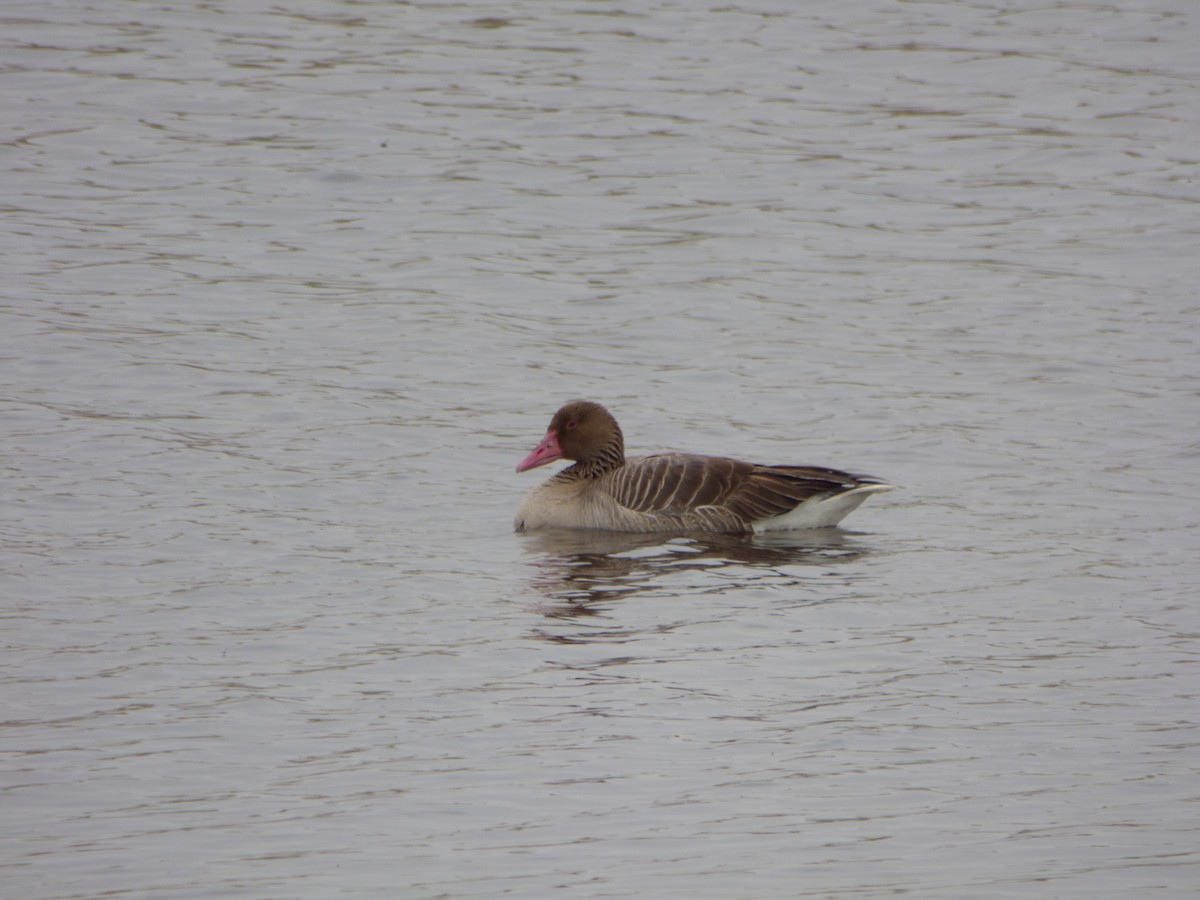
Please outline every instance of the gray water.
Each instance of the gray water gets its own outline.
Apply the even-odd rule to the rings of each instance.
[[[0,14],[3,521],[0,896],[28,900],[94,897],[430,897],[997,898],[1193,897],[1200,878],[1198,653],[1200,20],[1193,2],[910,2],[606,3],[527,0],[500,4],[303,1],[225,4],[9,0]],[[828,531],[767,540],[512,534],[515,504],[547,472],[513,473],[562,401],[582,395],[610,405],[635,451],[671,448],[868,471],[900,485]]]

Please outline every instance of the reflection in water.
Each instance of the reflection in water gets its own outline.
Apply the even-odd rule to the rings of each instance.
[[[589,531],[540,532],[524,536],[529,554],[533,555],[531,586],[549,600],[539,610],[550,619],[576,621],[605,615],[608,602],[639,594],[660,596],[733,590],[749,586],[783,587],[811,583],[813,567],[825,568],[863,558],[869,551],[841,529],[831,528],[768,537],[725,535],[665,536]],[[626,630],[589,630],[586,634],[554,635],[539,631],[537,637],[561,643],[628,638]],[[810,569],[808,573],[794,571],[798,567]]]

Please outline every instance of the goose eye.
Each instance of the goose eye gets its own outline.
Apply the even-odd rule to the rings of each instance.
[[[566,429],[569,431],[575,430],[578,424],[576,420],[569,420],[566,425]]]

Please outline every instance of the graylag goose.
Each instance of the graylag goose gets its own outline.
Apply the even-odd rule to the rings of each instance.
[[[562,459],[574,462],[524,496],[515,516],[516,531],[562,528],[644,533],[707,532],[737,534],[834,526],[873,493],[890,490],[893,486],[874,478],[822,467],[756,464],[728,458],[671,452],[626,459],[622,431],[609,411],[598,403],[578,399],[557,410],[541,443],[515,467],[518,473]]]

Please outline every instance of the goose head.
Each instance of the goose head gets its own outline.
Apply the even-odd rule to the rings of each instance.
[[[576,400],[565,405],[556,412],[545,435],[536,447],[515,467],[518,473],[561,459],[577,462],[583,470],[603,471],[624,464],[623,435],[615,419],[604,406],[588,400]]]

